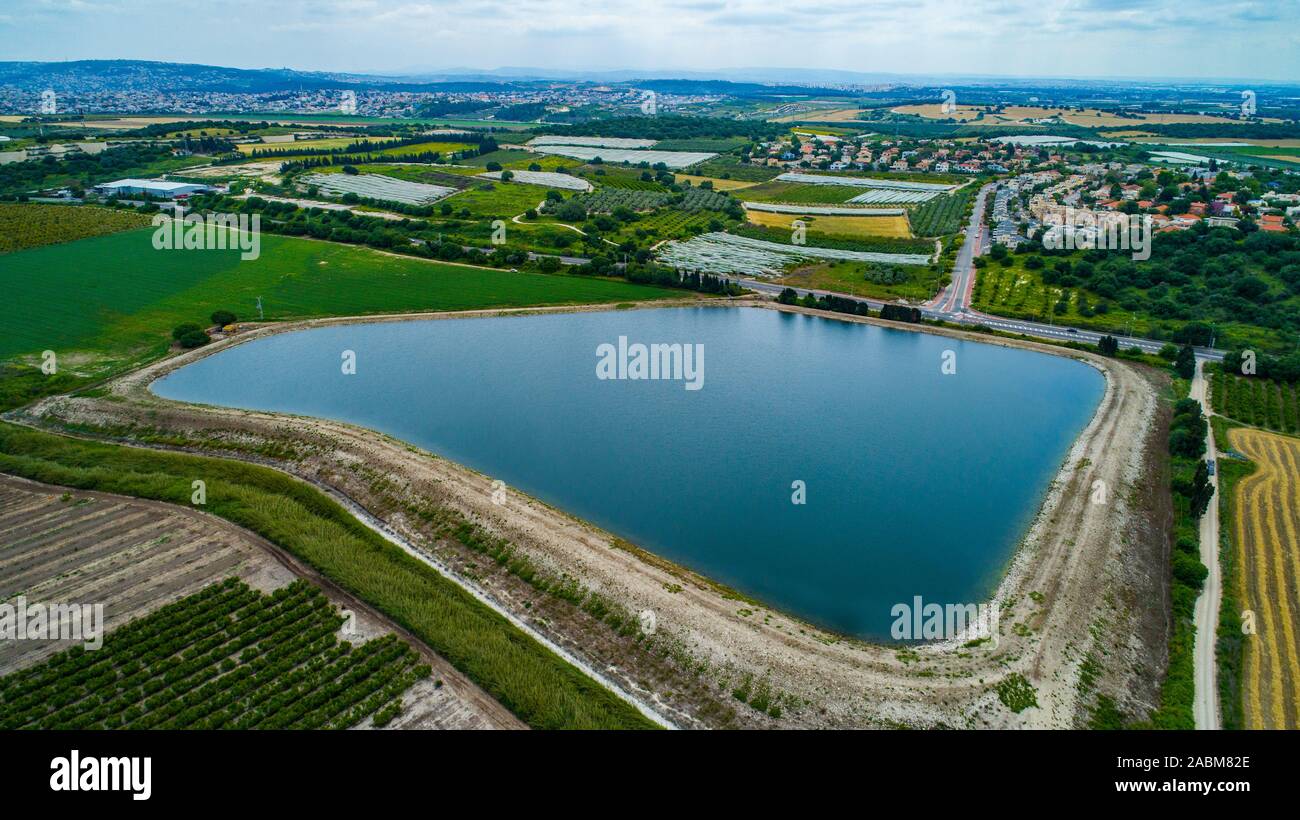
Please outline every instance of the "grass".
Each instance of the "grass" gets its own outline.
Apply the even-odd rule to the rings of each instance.
[[[0,204],[0,254],[9,252],[109,234],[150,225],[150,217],[130,211],[122,211],[88,206],[54,205],[29,203],[21,204]]]
[[[300,580],[271,594],[260,593],[231,577],[113,631],[98,652],[75,647],[0,680],[0,727],[54,729],[160,729],[349,728],[397,702],[403,692],[431,671],[408,645],[389,634],[356,647],[335,637],[343,619],[318,588]]]
[[[188,505],[193,479],[201,475],[208,485],[206,511],[251,530],[291,552],[413,633],[523,720],[535,728],[649,728],[653,725],[636,711],[438,573],[362,525],[335,502],[308,485],[270,469],[244,463],[75,440],[0,423],[0,471],[58,485],[116,493]]]
[[[740,190],[735,196],[747,201],[818,205],[842,205],[852,198],[866,192],[868,189],[850,186],[808,184],[773,181]],[[889,205],[886,207],[902,207],[895,205]]]
[[[63,358],[67,351],[136,352],[145,347],[159,353],[170,343],[170,329],[186,321],[205,322],[213,310],[228,309],[245,319],[256,316],[255,303],[261,297],[268,321],[310,317],[582,303],[639,301],[677,296],[671,291],[613,280],[514,272],[426,261],[339,244],[263,234],[259,259],[240,262],[238,251],[154,251],[149,228],[22,251],[6,256],[0,271],[0,286],[6,295],[0,315],[5,331],[0,337],[0,359],[52,349]]]
[[[442,201],[452,207],[456,215],[467,209],[470,216],[492,219],[513,217],[535,208],[545,199],[548,187],[516,182],[494,182],[470,188],[450,196]]]
[[[790,286],[839,292],[864,297],[892,300],[900,298],[921,301],[933,296],[940,276],[925,266],[898,266],[909,274],[907,281],[891,284],[884,284],[868,281],[865,275],[871,264],[846,261],[827,261],[798,266],[776,281]]]

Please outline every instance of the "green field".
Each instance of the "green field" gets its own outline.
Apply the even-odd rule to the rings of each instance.
[[[157,251],[151,246],[152,229],[143,229],[7,254],[0,268],[0,284],[6,295],[0,316],[6,331],[0,337],[0,359],[49,349],[61,352],[76,350],[122,353],[159,352],[170,342],[170,329],[183,322],[206,322],[211,311],[228,308],[242,318],[256,318],[255,303],[262,296],[266,319],[282,320],[319,316],[557,304],[636,301],[677,296],[675,292],[610,280],[506,271],[425,261],[339,244],[262,234],[260,259],[240,262],[238,251]]]
[[[356,647],[335,637],[343,618],[316,587],[300,580],[267,596],[232,578],[204,589],[111,632],[100,650],[68,649],[43,662],[0,679],[0,728],[7,729],[317,729],[353,727],[372,714],[381,725],[398,712],[401,694],[430,673],[428,665],[416,666],[416,652],[391,634]]]
[[[1215,412],[1244,423],[1283,433],[1300,434],[1300,386],[1264,378],[1239,376],[1235,373],[1225,373],[1221,365],[1211,365],[1207,373],[1211,386],[1211,398]]]

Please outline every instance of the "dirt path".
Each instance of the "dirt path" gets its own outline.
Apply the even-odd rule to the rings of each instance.
[[[509,491],[504,504],[494,503],[493,479],[383,435],[337,422],[169,402],[148,393],[147,384],[176,367],[224,347],[276,332],[346,320],[324,320],[266,328],[144,368],[113,382],[111,399],[54,397],[35,405],[24,418],[40,425],[80,424],[119,431],[147,416],[150,424],[223,448],[292,443],[306,455],[280,467],[347,496],[419,553],[447,555],[405,510],[421,504],[453,510],[507,541],[539,567],[574,579],[632,612],[653,611],[659,636],[694,678],[722,691],[747,725],[848,726],[1069,727],[1077,724],[1084,710],[1079,667],[1090,651],[1107,657],[1107,670],[1094,685],[1137,714],[1152,708],[1152,658],[1163,658],[1165,634],[1150,622],[1161,619],[1158,559],[1165,545],[1133,505],[1143,486],[1154,486],[1147,457],[1157,404],[1153,383],[1127,363],[1031,342],[791,308],[797,312],[1071,356],[1102,370],[1108,386],[1097,410],[1065,460],[992,602],[1001,609],[1001,635],[993,648],[923,646],[913,650],[874,645],[826,632],[757,603],[737,601],[734,594],[681,567],[628,548],[614,536],[518,492]],[[641,655],[556,617],[541,617],[531,600],[503,583],[480,581],[455,571],[453,577],[578,657],[679,725],[716,725],[716,715],[673,696],[681,681],[655,684]],[[782,706],[779,717],[752,712],[725,695],[750,683],[767,687]],[[1013,713],[996,688],[1017,674],[1032,686],[1039,706]],[[1106,504],[1094,503],[1097,482],[1108,488]],[[771,308],[770,302],[741,301],[734,304]],[[477,311],[474,316],[505,315],[510,311]],[[385,479],[382,494],[368,475]]]
[[[1219,485],[1217,471],[1209,479],[1214,489],[1214,496],[1199,522],[1200,558],[1209,571],[1195,605],[1194,620],[1196,634],[1194,648],[1194,716],[1196,729],[1212,730],[1221,728],[1215,652],[1221,595],[1219,552]],[[1204,370],[1204,360],[1197,360],[1195,373],[1189,396],[1201,403],[1205,416],[1212,416]],[[1207,446],[1206,457],[1213,465],[1218,457],[1213,428],[1211,424],[1206,435]]]

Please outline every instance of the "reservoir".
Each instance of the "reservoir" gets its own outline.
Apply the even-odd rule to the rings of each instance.
[[[1104,376],[1091,366],[1062,357],[926,334],[746,307],[687,307],[341,325],[278,334],[233,347],[177,370],[152,386],[157,395],[176,400],[322,417],[372,428],[463,464],[786,612],[838,632],[870,639],[889,639],[892,606],[921,598],[941,604],[979,603],[993,592],[1074,440],[1089,421],[1104,392]],[[636,345],[679,345],[694,373],[655,366],[656,378],[637,378]]]

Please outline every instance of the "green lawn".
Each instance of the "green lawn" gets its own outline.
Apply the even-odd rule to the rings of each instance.
[[[434,311],[536,305],[633,301],[674,297],[679,293],[620,281],[475,268],[403,257],[352,246],[262,234],[260,259],[241,262],[237,251],[153,250],[151,229],[143,229],[6,254],[0,268],[0,286],[6,295],[1,310],[0,359],[51,349],[61,353],[83,350],[120,354],[163,349],[174,326],[187,321],[205,322],[212,310],[230,309],[242,318],[254,318],[256,299],[261,296],[267,320],[409,311]]]

